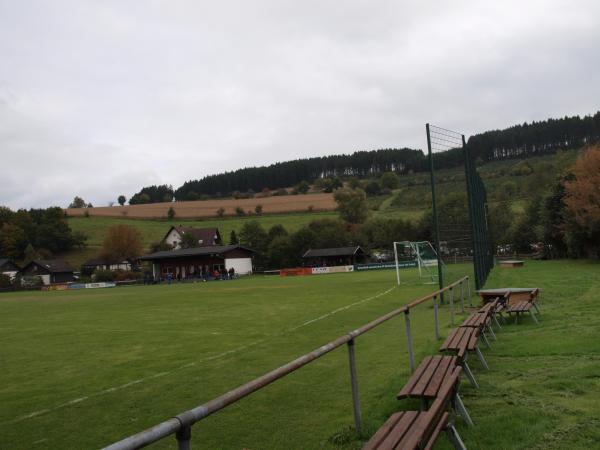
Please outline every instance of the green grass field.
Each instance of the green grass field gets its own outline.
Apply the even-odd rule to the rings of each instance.
[[[394,272],[389,270],[298,278],[256,277],[231,281],[82,291],[20,293],[0,296],[0,362],[0,449],[64,449],[97,448],[192,408],[319,346],[433,289],[432,285],[421,285],[414,270],[403,271],[404,286],[374,297],[394,287]],[[476,361],[471,364],[482,388],[476,391],[464,382],[460,388],[476,427],[468,430],[459,419],[458,428],[468,448],[546,448],[591,449],[600,439],[600,370],[599,313],[600,264],[562,261],[527,263],[521,270],[495,269],[487,286],[540,286],[543,290],[540,326],[525,318],[521,324],[504,326],[491,350],[484,350],[491,370],[485,373]],[[195,448],[224,449],[359,449],[363,441],[354,435],[346,350],[340,349],[198,424],[192,433]],[[392,411],[416,405],[396,402],[395,395],[409,377],[403,319],[397,317],[357,340],[356,347],[361,400],[366,436],[376,430]],[[422,305],[411,313],[417,360],[436,351],[430,305]],[[471,272],[468,265],[448,266],[448,281]],[[442,335],[450,330],[447,310],[442,311]],[[174,448],[174,438],[152,448]],[[450,448],[443,436],[436,448]]]

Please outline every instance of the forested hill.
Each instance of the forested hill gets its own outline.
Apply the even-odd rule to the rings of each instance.
[[[198,194],[217,195],[227,195],[233,191],[246,191],[250,189],[258,192],[265,188],[274,189],[287,187],[295,185],[304,180],[309,181],[319,178],[342,176],[352,176],[363,177],[388,171],[393,171],[400,173],[425,170],[426,160],[422,151],[404,148],[402,149],[386,149],[371,151],[361,151],[348,155],[336,155],[295,160],[277,163],[264,167],[257,167],[245,168],[221,174],[207,176],[199,180],[189,181],[175,191],[175,197],[179,200],[188,200],[195,199]]]
[[[214,175],[210,175],[198,180],[188,181],[174,191],[170,186],[153,186],[145,188],[133,197],[131,203],[160,202],[173,195],[177,200],[194,200],[207,196],[227,196],[236,191],[244,192],[251,190],[257,192],[267,188],[271,190],[295,185],[303,181],[310,182],[318,178],[351,176],[366,177],[388,171],[393,171],[399,174],[424,171],[428,170],[427,158],[424,151],[406,148],[368,151],[360,151],[350,154],[302,159],[278,163],[263,167],[251,167]],[[577,148],[590,143],[600,141],[600,111],[592,116],[575,116],[516,125],[503,130],[493,130],[471,136],[468,141],[468,145],[474,158],[490,161],[512,158],[521,158],[552,153],[560,149]],[[450,168],[462,163],[462,149],[454,149],[446,152],[435,154],[435,163],[438,168]]]

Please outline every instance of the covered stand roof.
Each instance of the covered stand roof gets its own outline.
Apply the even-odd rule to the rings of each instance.
[[[302,256],[303,258],[322,257],[344,256],[348,256],[361,255],[365,253],[360,246],[355,246],[351,247],[328,248],[320,249],[310,249]]]
[[[251,253],[255,253],[255,251],[251,249],[237,245],[222,245],[220,246],[204,246],[184,249],[161,251],[142,256],[140,259],[146,261],[181,258],[184,257],[189,257],[211,255],[223,255],[233,250],[240,249]]]
[[[73,272],[73,268],[66,262],[62,260],[32,260],[23,270],[27,269],[30,265],[36,265],[41,267],[45,269],[51,273],[66,273]]]

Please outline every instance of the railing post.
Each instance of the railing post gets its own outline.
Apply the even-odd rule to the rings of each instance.
[[[415,367],[412,338],[409,314],[410,310],[407,308],[404,313],[405,321],[405,326],[407,338],[407,343],[409,358],[409,364],[411,373],[415,371]]]
[[[470,279],[471,278],[467,277],[467,288],[469,300],[469,305],[472,306],[472,299],[470,285]]]
[[[438,303],[437,296],[433,295],[434,313],[434,327],[435,339],[438,340],[440,339],[439,332],[438,308]]]
[[[451,287],[449,288],[450,292],[449,295],[450,317],[451,321],[451,325],[454,326],[455,321],[454,320],[454,297],[453,288]]]
[[[461,308],[461,312],[463,315],[465,311],[464,308],[464,293],[463,284],[463,280],[461,280],[460,283],[460,294]]]
[[[358,383],[356,367],[354,344],[354,339],[350,339],[347,344],[348,350],[351,384],[353,404],[353,409],[355,424],[355,428],[358,435],[361,435],[362,427],[362,419],[360,407],[360,403]]]
[[[177,431],[176,436],[178,446],[178,450],[191,450],[191,426],[182,424],[181,428]]]

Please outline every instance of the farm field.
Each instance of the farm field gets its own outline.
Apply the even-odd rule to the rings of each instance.
[[[177,217],[182,218],[201,218],[216,217],[218,208],[223,208],[225,215],[232,216],[236,215],[236,208],[240,207],[247,213],[253,213],[257,205],[262,205],[264,213],[279,213],[304,212],[308,210],[321,211],[330,211],[336,209],[336,204],[331,193],[315,193],[313,194],[279,196],[245,199],[222,199],[195,201],[171,202],[106,207],[84,208],[68,208],[66,213],[70,216],[84,216],[86,211],[90,216],[105,217],[152,218],[166,218],[169,208],[173,208]]]
[[[415,270],[402,271],[403,285],[396,289],[393,270],[297,278],[255,277],[231,281],[176,285],[146,286],[90,291],[20,293],[0,296],[0,361],[0,448],[35,449],[97,448],[166,419],[217,396],[430,291],[434,286],[420,284]],[[468,430],[459,419],[458,429],[468,448],[554,448],[577,449],[592,448],[599,439],[600,349],[597,320],[600,310],[595,294],[600,287],[600,265],[587,262],[559,261],[545,262],[528,261],[521,270],[495,269],[486,287],[537,286],[543,288],[541,325],[524,318],[521,324],[504,326],[491,350],[484,350],[491,370],[485,373],[475,360],[472,365],[482,389],[475,391],[465,381],[461,387],[464,401],[477,426]],[[341,348],[195,426],[192,439],[196,448],[225,449],[353,449],[362,446],[350,428],[353,424],[346,351]],[[395,409],[414,405],[396,402],[395,395],[409,377],[403,321],[398,317],[357,339],[356,350],[366,439]],[[417,362],[440,345],[433,339],[432,308],[425,304],[411,312]],[[447,280],[454,280],[471,271],[470,265],[449,265]],[[442,336],[450,330],[448,310],[442,309]],[[152,448],[175,448],[173,438]],[[443,437],[436,448],[450,448]]]

